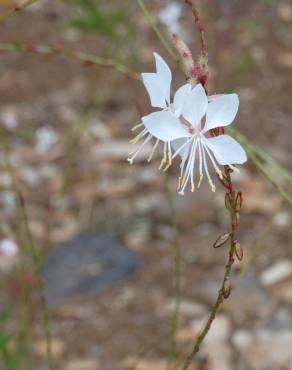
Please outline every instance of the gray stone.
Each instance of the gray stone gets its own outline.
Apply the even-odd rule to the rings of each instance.
[[[47,258],[44,265],[45,292],[47,301],[51,307],[62,302],[69,298],[76,296],[97,294],[103,289],[124,278],[134,270],[139,265],[139,258],[137,254],[129,251],[120,245],[111,237],[107,235],[95,235],[91,236],[79,236],[72,240],[64,243],[57,247]]]

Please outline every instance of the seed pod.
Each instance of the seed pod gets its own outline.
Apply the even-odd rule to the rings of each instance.
[[[239,261],[242,261],[243,257],[243,250],[240,243],[236,240],[234,242],[234,251],[236,256]]]
[[[222,246],[226,243],[229,238],[231,234],[232,233],[227,233],[222,235],[221,235],[218,237],[213,245],[214,248],[218,248]]]
[[[230,295],[232,286],[231,284],[231,281],[229,277],[227,277],[224,283],[223,290],[223,296],[226,300]]]

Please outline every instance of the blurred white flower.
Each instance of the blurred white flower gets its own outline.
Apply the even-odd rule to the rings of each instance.
[[[0,241],[0,254],[2,254],[8,257],[14,257],[18,252],[19,248],[17,244],[12,240],[8,239],[3,239],[1,240]]]
[[[180,29],[179,18],[181,17],[182,11],[182,6],[176,2],[171,2],[160,12],[159,17],[160,21],[164,24],[165,24],[171,34],[176,33],[176,34],[180,33]]]
[[[36,144],[35,149],[38,154],[44,154],[50,150],[53,145],[57,142],[57,136],[55,132],[52,128],[46,126],[38,129],[36,133],[36,137],[37,141]]]

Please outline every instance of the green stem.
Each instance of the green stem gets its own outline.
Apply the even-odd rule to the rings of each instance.
[[[171,336],[171,344],[167,362],[166,369],[169,370],[174,359],[176,355],[177,350],[176,345],[176,340],[177,332],[179,325],[180,313],[180,309],[182,293],[182,259],[180,239],[177,215],[174,202],[174,197],[169,184],[169,177],[166,173],[166,188],[168,201],[171,213],[172,229],[174,233],[173,245],[174,249],[174,259],[175,281],[175,307],[172,321]]]
[[[130,69],[125,65],[118,62],[114,60],[101,57],[91,54],[77,51],[73,49],[62,48],[58,48],[52,47],[48,45],[32,45],[24,44],[4,43],[0,43],[0,51],[19,52],[19,53],[28,52],[52,56],[56,56],[58,55],[66,57],[70,59],[77,60],[81,62],[95,64],[95,65],[114,69],[118,72],[123,74],[132,79],[139,80],[140,78],[138,74]]]
[[[53,366],[51,333],[49,321],[49,315],[46,303],[45,294],[44,283],[43,279],[42,270],[43,265],[41,256],[37,249],[29,227],[28,218],[24,200],[21,193],[17,188],[15,183],[15,193],[17,197],[17,208],[22,218],[22,220],[26,233],[28,243],[29,252],[31,257],[32,257],[35,276],[36,278],[39,290],[42,310],[42,316],[43,324],[45,332],[47,348],[47,354],[48,370],[53,370]]]
[[[159,30],[156,24],[154,19],[151,14],[148,10],[143,0],[137,0],[138,4],[140,7],[143,13],[151,28],[152,28],[162,45],[171,57],[176,61],[177,61],[177,58],[175,53],[169,44]]]
[[[30,6],[40,0],[26,0],[24,1],[18,5],[8,10],[0,15],[0,22],[11,16],[19,11],[20,11]]]

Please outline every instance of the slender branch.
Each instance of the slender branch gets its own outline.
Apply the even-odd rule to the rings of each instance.
[[[205,29],[201,22],[199,15],[199,13],[192,0],[185,0],[185,2],[189,7],[190,5],[191,9],[195,22],[196,26],[197,25],[200,35],[200,41],[201,53],[204,58],[207,59],[207,49],[205,37]]]
[[[166,177],[166,187],[167,197],[171,213],[172,227],[174,234],[173,244],[174,250],[174,259],[175,281],[175,305],[174,312],[172,320],[171,337],[171,344],[167,362],[166,369],[169,370],[174,359],[176,355],[177,350],[176,345],[176,339],[180,316],[180,311],[182,292],[182,259],[180,239],[177,215],[175,207],[173,194],[169,184],[169,176],[167,172]]]
[[[140,7],[143,13],[151,28],[152,28],[162,45],[171,57],[176,61],[177,61],[177,58],[175,53],[168,42],[166,40],[159,30],[157,26],[153,17],[148,10],[143,0],[137,0],[138,4]]]
[[[54,47],[47,45],[21,44],[7,43],[0,43],[0,51],[19,52],[19,53],[28,52],[51,56],[63,56],[70,59],[76,60],[83,63],[88,64],[96,65],[109,68],[112,68],[121,73],[132,79],[138,80],[140,79],[139,75],[131,70],[126,66],[112,59],[105,58],[101,57],[91,54],[77,51],[73,49],[69,49],[61,47]]]
[[[40,0],[26,0],[21,3],[1,14],[0,15],[0,22],[11,16],[20,11],[32,5],[38,1]]]
[[[42,273],[42,260],[40,255],[35,245],[29,226],[27,213],[25,203],[22,194],[14,183],[14,188],[17,199],[17,209],[21,216],[24,227],[26,232],[30,254],[32,258],[33,262],[34,271],[38,286],[40,295],[42,311],[42,316],[46,339],[47,348],[47,352],[48,370],[53,370],[52,346],[51,333],[49,319],[49,315],[46,303],[45,294],[44,283]]]
[[[233,189],[232,182],[229,170],[225,166],[225,175],[227,179],[228,183],[231,188],[229,193],[231,197],[231,202],[233,206],[229,211],[230,213],[231,226],[230,239],[230,245],[228,257],[223,278],[220,289],[219,289],[217,298],[212,308],[208,318],[196,340],[194,344],[191,353],[187,357],[181,370],[187,370],[191,364],[196,355],[199,351],[202,343],[208,333],[215,318],[219,309],[224,301],[224,300],[228,298],[231,290],[230,279],[230,275],[232,266],[234,262],[234,257],[236,245],[236,229],[237,227],[235,205],[236,205],[236,193]]]

